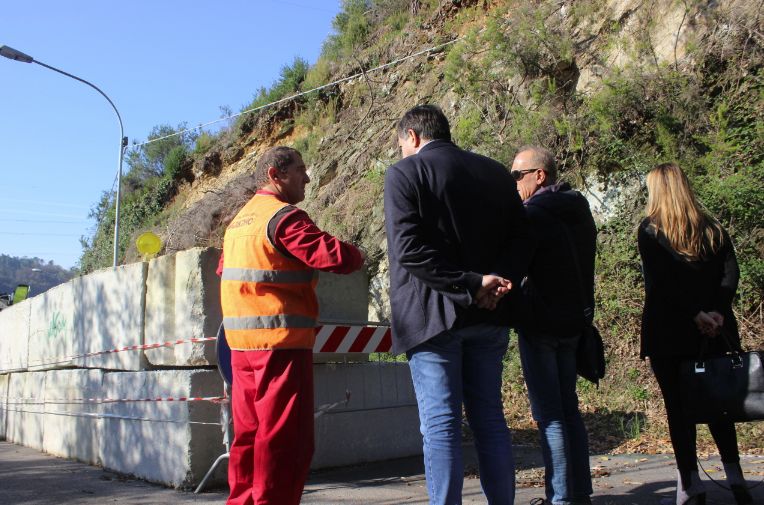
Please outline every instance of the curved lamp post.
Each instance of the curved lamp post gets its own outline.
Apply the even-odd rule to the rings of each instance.
[[[121,184],[123,156],[129,140],[124,135],[123,124],[118,110],[110,98],[101,90],[93,84],[81,78],[36,60],[32,57],[22,52],[5,45],[0,46],[0,55],[9,59],[25,63],[35,63],[49,69],[79,81],[91,87],[100,93],[110,104],[117,116],[120,128],[120,143],[119,152],[117,192],[115,206],[115,221],[114,236],[113,259],[113,267],[117,267],[118,254],[120,214]]]

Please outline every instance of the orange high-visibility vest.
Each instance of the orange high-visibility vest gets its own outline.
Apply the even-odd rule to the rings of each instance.
[[[221,301],[226,338],[231,349],[241,350],[296,349],[312,349],[315,339],[315,331],[318,315],[318,304],[315,292],[317,281],[316,271],[297,260],[286,256],[277,249],[267,235],[268,224],[272,217],[287,204],[270,195],[257,194],[245,205],[226,229],[224,240],[224,266],[221,281]]]

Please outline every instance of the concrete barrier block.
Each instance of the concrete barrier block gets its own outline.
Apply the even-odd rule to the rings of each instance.
[[[364,325],[368,320],[368,304],[369,282],[368,275],[362,270],[348,275],[333,274],[326,272],[319,272],[319,280],[316,292],[319,303],[319,324],[326,324]],[[363,362],[368,361],[368,355],[363,353],[316,353],[314,357],[314,363],[341,362]]]
[[[216,273],[221,250],[213,248],[193,248],[188,250],[179,252],[175,255],[174,285],[168,285],[173,294],[167,296],[167,311],[173,313],[173,323],[174,339],[181,340],[195,338],[216,336],[222,317],[220,302],[220,280]],[[215,341],[199,343],[186,343],[165,348],[147,351],[146,355],[151,364],[161,366],[203,366],[216,364]],[[172,297],[172,305],[168,299]]]
[[[57,286],[45,292],[30,299],[30,329],[28,349],[28,370],[45,370],[73,366],[72,357],[75,353],[75,341],[78,337],[75,321],[78,305],[82,302],[79,298],[79,286],[82,278],[76,278],[68,282]]]
[[[102,351],[136,345],[143,344],[145,297],[145,289],[148,264],[144,262],[103,269],[80,278],[73,292],[76,305],[75,318],[75,341],[74,350],[79,354]],[[143,351],[126,351],[116,353],[104,354],[75,360],[76,366],[118,370],[140,370],[145,368],[145,357]]]
[[[319,320],[323,321],[364,324],[367,320],[368,314],[368,276],[365,271],[361,270],[348,275],[333,274],[326,272],[319,272],[319,280],[316,291],[319,304]]]
[[[411,404],[416,405],[416,397],[410,370],[408,363],[395,363],[394,369],[395,381],[395,393],[397,396],[399,404]]]
[[[55,456],[75,459],[92,464],[98,464],[98,450],[100,438],[100,423],[98,417],[98,403],[83,400],[101,398],[103,372],[99,370],[90,370],[74,369],[48,371],[45,381],[45,406],[43,440],[43,450]]]
[[[360,363],[336,364],[331,363],[314,365],[316,408],[343,400],[347,389],[352,393],[347,404],[334,407],[316,420],[316,451],[311,468],[322,468],[355,464],[420,454],[422,449],[417,407],[407,363]]]
[[[31,298],[0,311],[0,372],[25,371],[28,365],[28,353],[29,343]]]
[[[9,374],[2,374],[0,377],[0,440],[6,440],[7,418],[7,398],[9,378]]]
[[[343,399],[346,390],[351,392],[348,404],[335,407],[331,412],[364,410],[395,407],[416,406],[416,400],[407,363],[339,363],[315,364],[314,369],[315,395],[316,406],[334,403]]]
[[[9,441],[39,450],[43,450],[44,419],[44,397],[46,372],[23,372],[10,374],[8,386],[7,417],[7,423],[6,436]]]
[[[337,412],[331,411],[317,419],[315,424],[316,446],[311,468],[315,469],[354,465],[362,463],[422,454],[422,440],[419,431],[418,409],[414,406],[402,406],[372,410],[342,411]]]
[[[193,248],[176,254],[175,299],[175,322],[177,337],[182,339],[215,336],[222,321],[222,312],[220,302],[220,279],[216,273],[221,251],[214,248]],[[215,347],[214,342],[176,346],[176,365],[203,365],[216,364]]]
[[[198,483],[217,457],[225,452],[219,422],[221,405],[210,402],[187,402],[149,401],[145,402],[126,402],[102,404],[99,408],[103,424],[99,453],[101,464],[106,468],[170,486],[185,487]],[[104,396],[110,398],[164,398],[222,396],[222,381],[215,370],[166,370],[146,372],[112,372],[104,374]]]
[[[144,337],[145,343],[156,343],[174,340],[178,338],[175,331],[175,254],[171,254],[152,259],[148,266],[146,286],[145,326]],[[174,347],[165,347],[143,351],[149,364],[159,365],[174,361]]]

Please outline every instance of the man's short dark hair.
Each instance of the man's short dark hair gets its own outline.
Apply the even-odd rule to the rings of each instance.
[[[260,189],[269,183],[268,170],[270,167],[274,167],[283,173],[293,160],[295,156],[300,156],[299,151],[290,147],[277,146],[269,149],[262,154],[257,162],[254,176],[256,188]]]
[[[440,108],[434,105],[421,105],[413,108],[406,112],[397,124],[397,133],[400,138],[404,138],[409,129],[413,130],[420,138],[431,140],[441,139],[451,141],[450,127],[448,120]]]
[[[537,165],[546,172],[550,183],[556,183],[558,173],[556,161],[553,153],[549,150],[542,147],[531,145],[527,145],[520,148],[516,153],[519,154],[527,151],[531,152],[533,156],[532,160],[534,165]]]

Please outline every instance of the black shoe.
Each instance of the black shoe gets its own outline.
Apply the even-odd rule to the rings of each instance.
[[[550,505],[550,502],[543,498],[533,498],[530,502],[529,501],[530,505]]]
[[[739,484],[740,485],[730,485],[731,490],[733,494],[737,505],[745,505],[753,503],[753,499],[747,487]]]

